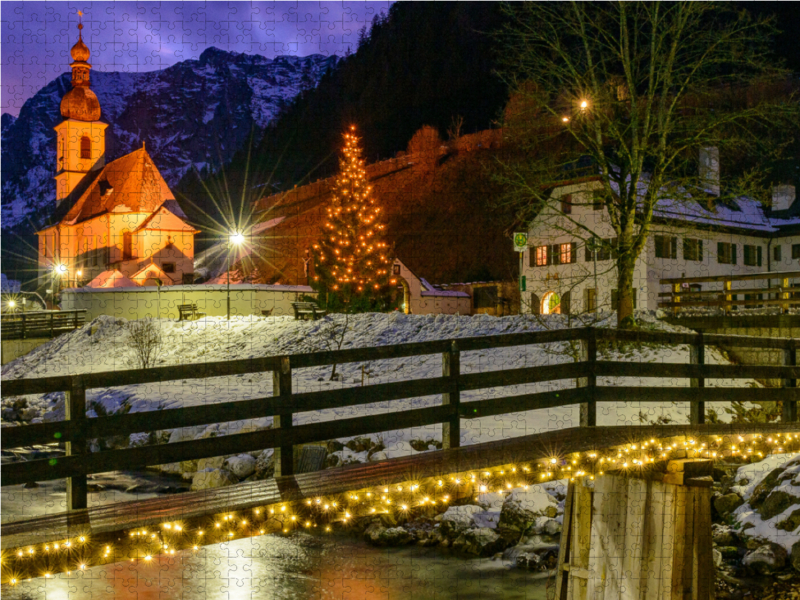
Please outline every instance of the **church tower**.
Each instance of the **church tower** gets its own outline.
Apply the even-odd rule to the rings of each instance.
[[[98,98],[90,88],[90,51],[83,41],[81,32],[83,25],[79,23],[79,40],[71,49],[72,88],[62,99],[60,106],[60,113],[66,119],[54,128],[57,133],[56,199],[58,204],[68,196],[88,173],[102,168],[105,164],[105,131],[107,125],[99,121],[101,112]]]

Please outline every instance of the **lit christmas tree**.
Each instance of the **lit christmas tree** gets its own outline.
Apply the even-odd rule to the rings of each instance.
[[[315,289],[321,292],[321,298],[334,309],[338,303],[352,303],[350,309],[376,308],[375,303],[388,292],[388,284],[396,284],[396,279],[391,278],[391,259],[388,246],[384,240],[385,228],[382,209],[376,202],[366,178],[365,161],[361,157],[360,139],[355,134],[355,126],[351,126],[350,131],[344,134],[345,144],[340,162],[340,172],[336,180],[323,228],[323,234],[318,243],[313,246],[315,272],[313,280]]]

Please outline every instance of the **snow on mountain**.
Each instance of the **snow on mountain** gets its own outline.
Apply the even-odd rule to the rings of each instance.
[[[130,152],[144,143],[168,183],[175,186],[191,167],[199,169],[226,163],[248,140],[252,131],[258,137],[285,104],[303,90],[314,86],[327,69],[336,64],[337,56],[312,55],[307,57],[281,56],[274,58],[228,52],[212,47],[204,51],[198,59],[183,61],[163,70],[141,73],[91,71],[91,84],[100,101],[103,121],[108,123],[106,160],[111,161]],[[2,114],[2,229],[18,232],[29,231],[41,226],[54,207],[56,150],[54,126],[62,120],[59,110],[60,99],[70,88],[70,74],[66,73],[51,82],[23,105],[18,118]]]

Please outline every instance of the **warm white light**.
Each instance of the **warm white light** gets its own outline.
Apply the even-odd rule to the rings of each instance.
[[[238,231],[231,234],[229,238],[231,245],[239,246],[244,243],[245,239],[244,235]]]
[[[562,121],[566,123],[567,122],[569,122],[569,117],[564,116],[563,118],[562,116]]]
[[[55,266],[55,271],[58,275],[62,275],[66,274],[68,270],[65,264],[59,264]]]
[[[8,305],[11,308],[15,308],[16,304],[17,303],[13,300],[9,300]]]
[[[581,109],[585,109],[588,107],[588,103],[586,100],[582,100],[580,104]]]

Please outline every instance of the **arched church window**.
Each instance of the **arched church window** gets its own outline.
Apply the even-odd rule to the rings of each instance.
[[[82,136],[80,143],[80,159],[91,159],[91,139],[87,136]]]

